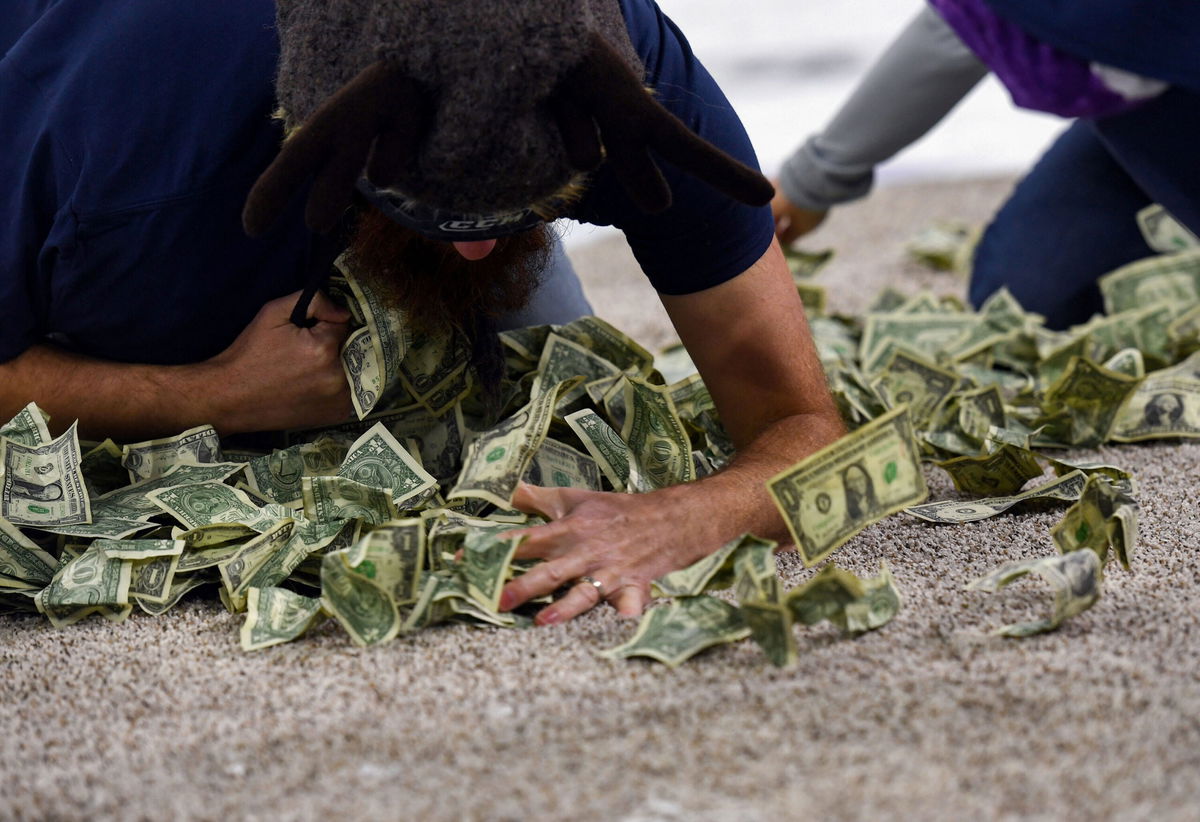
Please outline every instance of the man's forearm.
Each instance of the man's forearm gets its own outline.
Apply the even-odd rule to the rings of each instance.
[[[743,532],[789,544],[791,537],[766,488],[767,480],[835,440],[844,433],[844,426],[838,416],[825,413],[813,413],[789,417],[775,422],[739,452],[726,469],[699,481],[666,489],[663,496],[674,496],[684,509],[693,511],[713,532],[707,537],[717,545]]]
[[[32,400],[51,416],[51,429],[59,433],[78,418],[80,434],[90,438],[112,437],[126,441],[174,434],[201,423],[221,424],[221,411],[214,392],[215,380],[205,377],[206,365],[160,366],[118,363],[91,359],[47,345],[35,345],[14,359],[0,365],[0,419],[8,419]]]

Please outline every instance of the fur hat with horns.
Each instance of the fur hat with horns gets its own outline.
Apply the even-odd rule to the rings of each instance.
[[[655,161],[655,154],[742,202],[758,205],[768,202],[773,191],[766,178],[702,140],[656,101],[643,85],[643,72],[615,0],[278,0],[281,51],[276,90],[289,136],[276,159],[255,184],[244,207],[244,225],[251,236],[263,233],[302,187],[312,180],[305,217],[310,228],[323,233],[335,226],[357,189],[392,216],[415,227],[444,225],[446,215],[482,217],[494,237],[522,228],[521,221],[553,215],[555,204],[582,174],[607,161],[635,204],[647,212],[661,211],[670,205],[672,195]]]

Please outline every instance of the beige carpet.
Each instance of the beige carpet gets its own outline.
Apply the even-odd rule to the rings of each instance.
[[[999,561],[1051,553],[1048,531],[1062,509],[1033,510],[961,527],[937,527],[899,516],[869,529],[840,550],[837,561],[864,575],[886,557],[907,599],[901,615],[883,630],[849,641],[827,627],[799,630],[800,664],[785,672],[769,666],[751,641],[715,650],[674,671],[645,661],[609,662],[593,655],[630,635],[634,626],[606,607],[564,627],[519,632],[442,628],[363,652],[332,624],[298,643],[248,655],[238,649],[239,620],[212,603],[190,602],[163,619],[136,615],[122,627],[94,620],[59,632],[37,619],[0,618],[0,819],[218,819],[609,820],[963,819],[984,818],[1192,820],[1200,816],[1200,521],[1197,514],[1200,447],[1169,444],[1075,453],[1117,462],[1138,472],[1143,528],[1132,574],[1113,569],[1098,604],[1054,634],[1019,642],[986,637],[988,628],[1047,608],[1048,595],[1033,582],[993,597],[961,591],[966,581]],[[900,245],[910,233],[938,217],[984,218],[1004,195],[1006,183],[895,188],[837,214],[811,244],[836,246],[839,256],[823,275],[834,310],[858,311],[882,285],[960,292],[960,281],[903,263]],[[666,342],[671,333],[619,242],[577,255],[599,312],[650,343]],[[780,563],[789,585],[809,576],[791,556]],[[934,499],[952,493],[943,472],[929,471]]]

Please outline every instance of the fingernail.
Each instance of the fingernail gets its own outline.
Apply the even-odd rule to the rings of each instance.
[[[499,602],[498,609],[501,611],[505,611],[510,610],[513,606],[514,596],[508,592],[502,592]]]
[[[537,620],[540,625],[546,626],[555,624],[560,622],[562,618],[558,612],[542,613],[538,615]]]

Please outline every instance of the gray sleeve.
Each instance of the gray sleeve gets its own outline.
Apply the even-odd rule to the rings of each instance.
[[[933,9],[926,5],[875,63],[823,132],[810,137],[782,166],[779,183],[784,194],[797,206],[819,211],[867,195],[874,181],[874,168],[930,131],[989,71]]]

